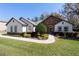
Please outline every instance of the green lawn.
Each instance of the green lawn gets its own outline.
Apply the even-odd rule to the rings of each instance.
[[[54,55],[58,56],[63,55],[61,56],[66,55],[66,56],[71,55],[79,55],[79,41],[73,40],[68,40],[60,39],[56,39],[56,42],[52,44],[46,44],[48,45],[35,43],[26,42],[15,40],[8,39],[0,38],[0,55],[5,55],[3,56],[8,55],[12,55],[16,56],[17,55],[21,56],[22,54],[22,56],[25,55],[23,56],[28,55],[28,56],[32,55],[37,56],[35,55],[41,56],[39,55],[44,56],[49,56],[47,55],[51,56]]]

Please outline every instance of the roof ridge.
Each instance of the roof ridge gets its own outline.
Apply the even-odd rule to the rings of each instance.
[[[56,17],[50,14],[51,15],[49,15],[43,19],[41,20],[38,21],[40,22],[36,21],[39,22],[37,24],[41,23],[42,22],[48,18],[48,17],[52,16],[58,19],[63,20],[63,19]]]
[[[21,20],[22,22],[27,23],[23,21],[23,20],[27,21],[33,24],[33,25],[35,25],[35,22],[32,21],[30,20],[28,20],[22,17],[19,18],[19,20]],[[24,19],[22,20],[22,19]]]
[[[13,17],[7,22],[6,26],[11,20],[15,19],[13,20],[15,20],[21,24],[23,25],[27,25],[26,24],[19,20],[18,20]]]

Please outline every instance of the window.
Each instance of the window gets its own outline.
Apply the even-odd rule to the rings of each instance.
[[[13,26],[10,27],[10,32],[13,32]]]
[[[64,22],[61,23],[64,24]]]
[[[17,27],[16,25],[14,29],[15,31],[16,33],[17,31]]]
[[[62,27],[58,27],[58,30],[59,32],[62,31]]]
[[[64,31],[68,31],[68,27],[66,27],[68,26],[64,27]]]
[[[14,20],[13,21],[14,23]]]

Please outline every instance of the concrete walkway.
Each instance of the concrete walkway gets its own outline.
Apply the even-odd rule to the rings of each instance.
[[[14,37],[10,36],[0,35],[0,37],[12,39],[24,41],[31,42],[39,43],[46,44],[54,43],[55,41],[55,39],[53,35],[49,35],[48,39],[46,40],[39,40],[35,38],[28,38],[18,37]]]

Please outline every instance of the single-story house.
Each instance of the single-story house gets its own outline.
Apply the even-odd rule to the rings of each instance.
[[[4,21],[0,21],[0,32],[5,32],[6,30],[6,23],[8,23]]]
[[[29,32],[34,32],[35,30],[34,29],[35,27],[34,23],[29,20],[24,19],[23,17],[19,18],[19,20],[16,20],[16,19],[12,17],[7,23],[6,25],[7,27],[7,33],[16,33],[20,34],[18,33]]]
[[[51,15],[47,17],[42,20],[38,21],[39,22],[34,22],[30,20],[26,19],[25,19],[22,17],[19,18],[19,20],[16,20],[16,19],[12,17],[7,23],[6,25],[7,27],[7,33],[17,33],[30,32],[35,32],[35,28],[38,24],[42,23],[43,24],[47,27],[47,31],[48,33],[59,32],[73,32],[73,25],[67,21],[61,19]]]

